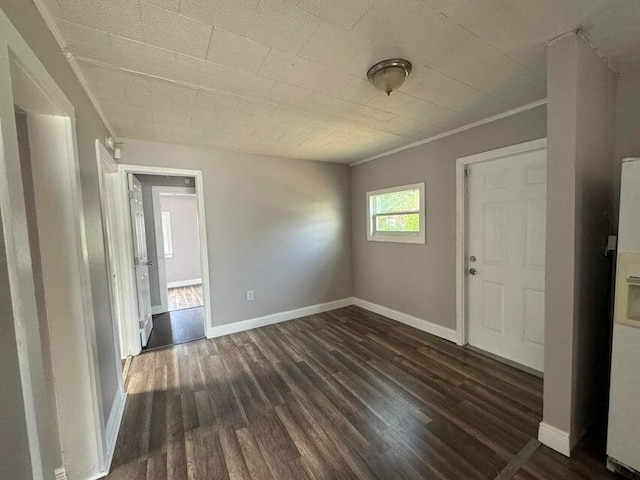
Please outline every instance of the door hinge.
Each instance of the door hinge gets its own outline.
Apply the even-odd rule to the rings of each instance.
[[[466,165],[464,168],[464,176],[467,177],[468,177],[468,168]]]
[[[129,195],[129,199],[133,199],[134,197],[134,192],[130,190],[128,192]]]
[[[141,320],[139,322],[139,328],[142,329],[145,327],[145,321]]]

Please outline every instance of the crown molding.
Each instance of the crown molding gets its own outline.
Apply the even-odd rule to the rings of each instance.
[[[547,99],[546,98],[523,105],[506,111],[462,126],[425,139],[402,146],[350,164],[349,165],[353,167],[403,151],[410,149],[444,138],[505,118],[515,115],[522,112],[536,108],[547,103]]]
[[[32,0],[48,28],[54,37],[64,56],[67,60],[74,73],[96,111],[111,135],[116,136],[113,128],[103,111],[97,99],[93,93],[85,76],[78,64],[73,54],[68,50],[67,45],[60,30],[57,25],[54,18],[44,3],[44,0]]]

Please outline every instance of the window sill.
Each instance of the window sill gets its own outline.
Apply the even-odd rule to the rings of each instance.
[[[377,242],[397,243],[416,244],[424,244],[426,243],[424,235],[409,236],[397,235],[381,235],[368,235],[367,240]]]

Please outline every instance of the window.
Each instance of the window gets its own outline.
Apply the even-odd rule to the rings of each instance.
[[[172,232],[171,223],[171,218],[170,211],[162,211],[162,229],[164,245],[164,252],[165,258],[173,258]]]
[[[381,190],[367,192],[368,240],[407,243],[425,243],[425,220],[424,201],[425,183],[420,183]]]

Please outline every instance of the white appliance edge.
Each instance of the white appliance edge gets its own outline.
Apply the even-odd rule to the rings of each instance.
[[[617,463],[640,472],[640,328],[618,323],[619,319],[627,314],[628,302],[617,302],[613,330],[613,345],[611,379],[607,455]],[[631,268],[628,261],[621,260],[625,257],[629,258],[631,254],[637,254],[640,260],[640,158],[636,159],[625,159],[622,168],[618,249],[618,267],[616,275],[616,298],[623,294],[622,289],[628,288],[627,277]],[[635,258],[630,258],[634,268],[640,268]]]

